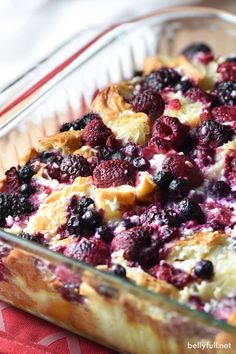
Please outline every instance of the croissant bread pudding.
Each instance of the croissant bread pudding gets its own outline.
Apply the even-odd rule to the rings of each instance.
[[[29,153],[20,166],[9,168],[2,182],[0,197],[0,226],[21,238],[37,242],[54,251],[84,262],[129,281],[169,296],[195,309],[212,314],[216,318],[236,325],[236,139],[236,57],[216,57],[207,44],[193,43],[182,51],[180,55],[174,58],[159,55],[145,60],[143,71],[134,73],[133,79],[108,86],[97,93],[87,114],[71,122],[64,123],[58,134],[44,138]]]

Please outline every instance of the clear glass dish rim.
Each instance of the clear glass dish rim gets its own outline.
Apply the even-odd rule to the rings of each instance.
[[[158,18],[161,20],[180,18],[184,16],[188,18],[199,16],[208,17],[214,17],[219,19],[236,25],[236,15],[226,11],[207,7],[195,6],[179,6],[181,7],[166,8],[138,18],[133,20],[126,21],[115,24],[102,31],[70,57],[47,74],[34,85],[26,91],[20,94],[14,101],[10,102],[4,112],[0,110],[0,117],[9,112],[20,103],[27,99],[29,93],[34,93],[38,90],[41,89],[34,97],[30,103],[12,115],[0,128],[0,132],[22,120],[27,113],[34,108],[38,101],[64,79],[71,74],[73,68],[64,73],[65,69],[67,68],[78,58],[85,52],[96,44],[104,45],[103,40],[109,36],[116,40],[118,35],[128,30],[129,26],[145,24],[145,22]],[[171,309],[183,311],[185,314],[214,327],[232,334],[236,337],[236,327],[215,318],[207,313],[192,309],[188,306],[162,294],[153,292],[153,291],[129,281],[100,270],[81,261],[77,261],[71,258],[53,251],[41,245],[28,240],[21,239],[15,235],[0,229],[0,238],[7,244],[13,247],[16,246],[20,249],[27,252],[31,252],[32,256],[38,256],[50,262],[60,265],[69,266],[73,271],[81,269],[92,273],[96,276],[108,281],[112,281],[128,290],[142,294],[151,301],[159,300],[169,305]],[[95,47],[90,57],[96,55],[97,51]],[[78,69],[85,62],[83,61],[75,67]],[[21,77],[23,78],[29,73],[27,72]],[[49,57],[44,60],[50,59],[50,55]],[[35,69],[38,69],[36,64]]]

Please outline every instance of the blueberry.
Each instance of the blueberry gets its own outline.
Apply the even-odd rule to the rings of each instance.
[[[111,230],[106,226],[102,226],[98,227],[96,231],[97,231],[97,232],[100,236],[103,241],[107,243],[111,242],[114,236]]]
[[[172,180],[169,186],[169,194],[172,199],[180,199],[187,196],[190,190],[190,188],[189,184],[187,180],[182,178]]]
[[[165,188],[168,187],[172,179],[173,179],[173,175],[170,172],[160,171],[153,177],[153,181],[161,188]]]
[[[161,214],[161,222],[166,225],[176,227],[180,226],[181,222],[181,221],[178,215],[175,211],[170,209],[171,210],[163,210]]]
[[[148,160],[143,157],[138,157],[134,158],[132,162],[134,167],[139,170],[141,171],[145,171],[149,169],[150,168],[150,164]]]
[[[191,44],[182,50],[182,54],[184,54],[187,58],[191,59],[192,58],[196,55],[200,53],[204,53],[206,54],[211,53],[211,49],[210,48],[207,44],[200,42],[196,42]]]
[[[90,198],[86,197],[82,196],[84,197],[81,197],[79,202],[78,209],[79,213],[83,214],[89,209],[94,209],[95,205],[93,200]]]
[[[21,185],[20,188],[20,193],[24,195],[24,196],[28,196],[32,194],[33,192],[34,194],[35,189],[32,185],[25,183]]]
[[[117,265],[113,265],[111,269],[111,272],[120,277],[121,277],[125,278],[126,276],[126,270],[122,265],[116,264]]]
[[[31,178],[34,174],[34,170],[32,166],[28,165],[21,167],[18,172],[19,178],[24,181],[27,181],[31,179]]]
[[[79,130],[84,129],[87,124],[92,120],[96,118],[100,118],[98,114],[94,113],[88,113],[81,118],[74,120],[76,121],[71,122],[67,122],[62,125],[60,129],[60,132],[63,132],[71,130]]]
[[[212,262],[209,260],[202,260],[196,263],[194,270],[194,274],[198,277],[202,279],[208,280],[212,278],[214,272],[214,268]]]
[[[231,190],[231,189],[228,183],[224,181],[219,180],[210,186],[210,194],[211,194],[216,197],[220,198],[221,197],[227,197],[229,194]]]
[[[197,220],[198,222],[203,223],[204,221],[204,215],[202,210],[198,203],[193,200],[189,198],[185,198],[179,202],[177,206],[180,216],[181,217],[182,217],[184,221],[191,220]]]
[[[68,230],[71,232],[76,234],[77,235],[81,234],[84,225],[83,221],[79,215],[72,215],[69,220],[68,223]]]
[[[114,160],[120,160],[124,159],[124,154],[120,151],[117,152],[111,155],[111,159]]]
[[[90,229],[93,229],[101,225],[102,221],[102,217],[100,213],[94,210],[87,210],[82,217],[83,220]]]

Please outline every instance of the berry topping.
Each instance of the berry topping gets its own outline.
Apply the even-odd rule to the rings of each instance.
[[[232,129],[228,126],[227,125],[223,125],[213,120],[206,120],[208,121],[204,121],[197,129],[196,132],[199,143],[202,144],[215,148],[229,141],[232,137],[233,133]]]
[[[212,117],[217,121],[221,123],[228,122],[235,122],[236,120],[236,106],[226,107],[228,106],[217,106],[219,107],[215,107],[211,112]]]
[[[161,118],[156,121],[153,127],[152,132],[152,136],[155,137],[165,140],[169,143],[170,143],[172,147],[178,147],[184,143],[186,139],[188,130],[188,128],[181,123],[177,118],[173,117],[166,116],[162,116]]]
[[[236,62],[234,61],[227,61],[218,65],[217,72],[220,73],[223,81],[231,81],[235,82],[236,80]]]
[[[32,166],[30,165],[26,165],[22,167],[21,167],[18,172],[18,177],[19,175],[20,180],[25,181],[29,181],[34,174],[34,170]]]
[[[161,138],[154,136],[156,137],[152,137],[148,142],[148,149],[149,147],[152,151],[153,149],[153,154],[156,153],[165,153],[171,150],[172,149],[172,145],[170,141],[166,140],[164,140]],[[146,149],[147,151],[147,148]]]
[[[169,188],[169,195],[171,199],[180,199],[187,196],[190,190],[189,184],[187,180],[182,178],[177,178],[179,179],[175,179],[170,183]]]
[[[201,102],[206,109],[211,107],[213,105],[214,101],[214,96],[201,90],[201,89],[194,87],[195,88],[190,88],[190,89],[186,91],[185,96],[193,102]]]
[[[84,142],[88,145],[92,147],[105,144],[107,139],[112,133],[110,129],[99,119],[95,118],[87,124],[83,131],[82,137]]]
[[[83,261],[94,266],[100,265],[109,263],[108,262],[109,256],[109,249],[106,243],[99,239],[93,238],[95,239],[89,239],[83,238],[78,242],[74,242],[70,244],[69,244],[64,253],[67,257],[68,256],[75,258],[76,260]]]
[[[31,204],[25,197],[16,195],[14,194],[0,193],[0,206],[1,224],[4,224],[4,218],[8,216],[13,216],[13,217],[26,215],[31,213],[35,210]]]
[[[108,226],[105,225],[103,226],[98,227],[96,231],[103,241],[107,243],[111,242],[114,236],[112,231],[111,230]]]
[[[126,270],[122,265],[118,264],[115,265],[114,264],[110,270],[111,272],[112,273],[120,277],[121,277],[125,278],[126,276]]]
[[[162,167],[163,171],[167,172],[171,172],[175,179],[176,178],[184,178],[188,180],[189,185],[193,188],[199,186],[202,182],[202,176],[200,171],[197,165],[189,158],[183,155],[173,154],[171,154],[165,158],[162,164]]]
[[[53,164],[48,166],[47,167],[49,175],[53,178],[59,179],[62,182],[70,182],[74,180],[76,178],[80,176],[85,177],[86,177],[92,174],[90,163],[82,156],[78,155],[66,155],[62,160],[59,167],[56,163],[55,167]]]
[[[212,278],[214,272],[214,268],[212,262],[209,260],[202,260],[196,263],[194,270],[194,274],[198,277],[205,280],[208,280]]]
[[[146,158],[142,157],[137,157],[133,159],[132,163],[133,165],[137,170],[144,171],[148,170],[150,168],[150,164],[148,160]]]
[[[69,123],[69,122],[64,123],[61,127],[60,132],[62,132],[72,130],[79,130],[84,129],[87,124],[92,120],[94,119],[98,119],[100,118],[98,114],[94,113],[89,113],[83,116],[83,117],[78,119],[74,121]]]
[[[196,220],[200,223],[203,223],[204,219],[204,215],[202,210],[198,203],[196,202],[192,199],[188,198],[184,198],[184,199],[180,201],[177,205],[177,208],[179,212],[180,217],[185,221],[192,220]]]
[[[171,172],[161,171],[160,171],[153,177],[153,181],[161,188],[167,188],[172,180],[173,178],[173,176]]]
[[[154,276],[154,277],[158,279],[163,280],[175,286],[176,288],[181,289],[190,284],[194,281],[194,277],[187,273],[182,270],[175,268],[171,265],[164,261],[161,261],[160,263],[149,270],[150,274]]]
[[[228,183],[224,181],[218,180],[220,181],[217,181],[210,186],[210,194],[214,196],[219,198],[222,197],[227,197],[229,194],[231,190],[231,189]]]
[[[125,184],[132,184],[134,181],[134,169],[132,165],[128,161],[120,160],[111,160],[103,162],[94,169],[93,174],[93,178],[94,184],[98,187],[103,188],[107,188],[112,186],[114,187],[119,186]]]
[[[219,101],[220,104],[225,105],[233,106],[236,105],[236,82],[230,81],[222,81],[224,82],[219,82],[215,84],[213,92],[217,97]]]
[[[20,185],[20,181],[18,176],[18,172],[16,168],[15,167],[11,167],[10,169],[5,172],[6,179],[6,183],[5,190],[8,192],[14,192],[18,191]]]
[[[191,59],[197,55],[202,54],[200,53],[204,53],[206,54],[211,53],[211,49],[210,48],[207,44],[200,42],[196,42],[191,44],[185,48],[184,49],[182,52],[182,54],[186,56],[189,59]]]
[[[141,91],[145,90],[150,89],[154,91],[161,91],[165,88],[168,87],[173,88],[181,79],[181,77],[179,73],[175,70],[171,68],[162,68],[147,75],[146,75],[141,83]]]
[[[130,261],[138,261],[140,253],[142,249],[142,248],[146,247],[150,245],[151,239],[149,233],[143,228],[138,226],[122,232],[116,236],[114,238],[112,242],[112,249],[113,251],[124,250],[124,258]]]
[[[227,155],[225,159],[225,162],[224,175],[229,183],[233,186],[234,185],[236,185],[236,158],[234,154],[230,155]]]
[[[154,120],[161,116],[162,115],[164,110],[165,104],[160,94],[150,89],[148,90],[142,91],[133,96],[130,102],[136,112],[143,112],[147,114],[150,118]]]

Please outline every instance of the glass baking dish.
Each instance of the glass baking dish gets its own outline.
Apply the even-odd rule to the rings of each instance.
[[[20,238],[0,230],[0,299],[65,328],[123,353],[152,354],[182,354],[191,352],[202,353],[236,353],[236,327],[213,318],[209,315],[189,308],[165,296],[151,291],[125,279],[121,279],[85,264],[51,251],[40,245]],[[117,82],[123,78],[129,78],[135,70],[140,70],[145,57],[156,53],[175,54],[183,47],[193,41],[203,40],[211,45],[215,51],[224,55],[234,51],[236,35],[236,16],[212,9],[193,7],[164,10],[140,19],[117,25],[102,35],[71,61],[66,60],[57,73],[39,85],[33,96],[3,123],[0,130],[0,153],[1,173],[11,166],[19,163],[26,150],[35,144],[38,139],[56,132],[62,122],[73,120],[85,112],[96,90],[112,82]]]

